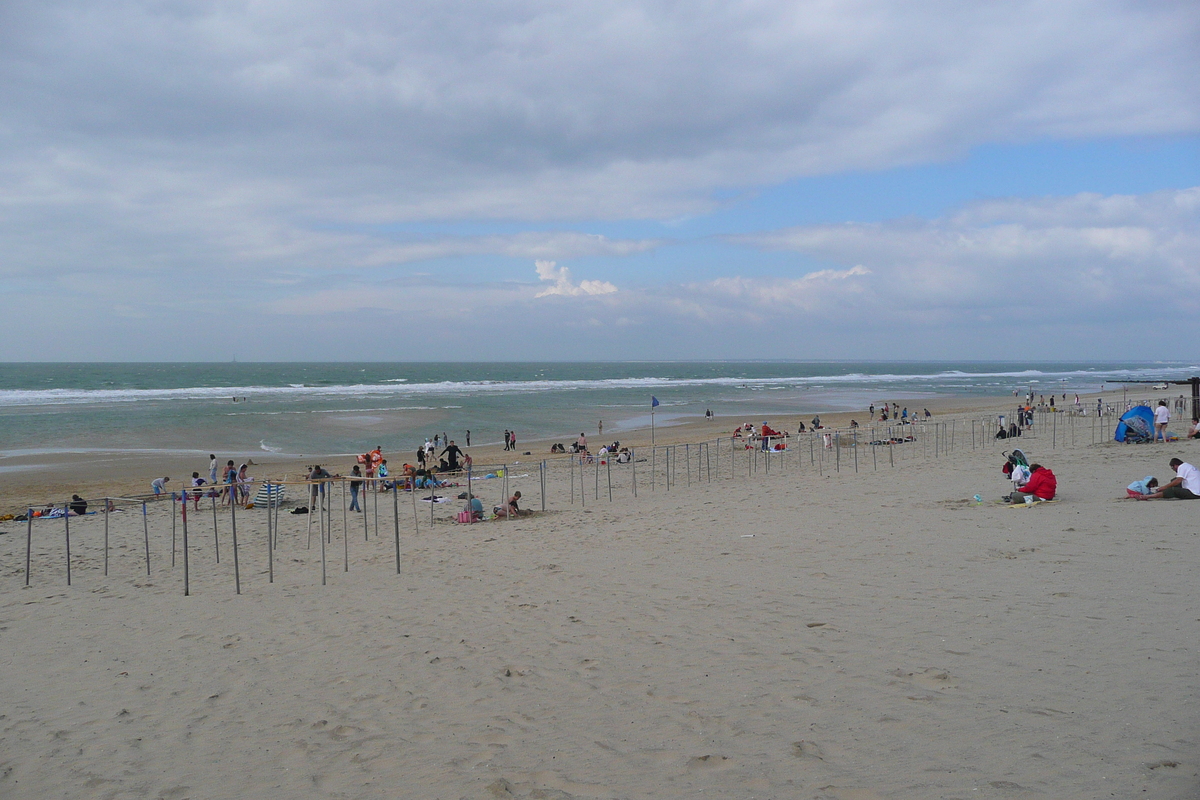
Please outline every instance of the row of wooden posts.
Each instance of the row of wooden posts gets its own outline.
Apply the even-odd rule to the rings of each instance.
[[[806,435],[762,439],[722,437],[706,441],[629,450],[629,460],[616,462],[619,470],[627,468],[629,493],[637,498],[641,476],[643,489],[672,491],[683,480],[688,485],[738,477],[737,453],[745,454],[745,476],[804,469],[804,449],[808,450],[808,466],[822,474],[850,469],[860,471],[860,448],[865,444],[871,448],[871,469],[880,469],[880,448],[886,448],[886,465],[892,467],[906,458],[938,458],[956,450],[969,433],[972,450],[993,450],[1001,445],[993,435],[999,415],[968,418],[951,418],[900,425],[821,429]],[[379,496],[390,494],[393,508],[392,530],[397,575],[401,572],[400,486],[409,480],[359,476],[335,476],[318,480],[263,481],[268,500],[267,551],[268,582],[274,583],[274,552],[279,547],[279,497],[290,487],[302,487],[309,503],[307,547],[311,548],[313,525],[317,525],[321,548],[321,582],[327,584],[327,546],[333,538],[333,486],[340,485],[343,510],[343,571],[349,571],[349,526],[347,506],[347,482],[359,482],[363,504],[369,494],[374,496],[374,533],[379,537]],[[219,518],[216,491],[233,486],[215,484],[172,493],[171,567],[176,566],[177,532],[182,536],[184,595],[192,590],[187,501],[202,493],[211,500],[215,559],[220,562]],[[619,454],[572,455],[567,459],[571,502],[586,505],[588,482],[595,502],[601,500],[601,471],[608,500],[614,501],[613,465]],[[1051,447],[1076,443],[1077,415],[1069,415],[1060,435],[1059,414],[1038,414],[1030,438],[1044,442],[1048,428]],[[104,498],[104,575],[109,569],[109,507],[114,501],[142,506],[145,571],[151,575],[151,556],[147,496]],[[229,514],[235,592],[241,593],[240,555],[237,529],[238,503],[231,499]],[[1095,441],[1115,422],[1116,414],[1093,415],[1091,442]],[[67,585],[71,585],[71,516],[63,516]],[[548,461],[537,464],[541,511],[547,510]],[[24,583],[31,581],[33,513],[28,514]],[[491,468],[502,480],[502,506],[510,496],[511,464]],[[419,534],[418,489],[410,490],[414,529]],[[467,471],[466,510],[475,491],[474,466]],[[435,487],[430,487],[429,525],[435,524]],[[363,510],[364,539],[370,539],[371,523]],[[783,443],[786,449],[774,450],[776,443]],[[71,504],[63,502],[64,514]],[[1005,441],[1003,447],[1018,443]]]
[[[374,497],[374,532],[379,535],[379,495],[391,494],[393,509],[393,533],[397,574],[401,572],[402,560],[400,533],[399,495],[402,485],[411,480],[403,475],[398,479],[358,476],[333,476],[317,480],[266,480],[261,484],[266,493],[268,582],[274,583],[274,552],[279,546],[279,510],[287,486],[304,487],[305,494],[316,507],[309,508],[306,548],[311,548],[314,515],[318,518],[321,559],[322,586],[327,584],[327,544],[332,542],[333,524],[333,487],[340,484],[343,509],[343,571],[349,571],[348,483],[358,483],[362,490],[359,494],[363,505],[370,494]],[[171,526],[171,567],[175,568],[180,536],[182,540],[184,595],[190,595],[191,574],[188,505],[190,499],[197,509],[202,495],[210,500],[212,512],[215,562],[221,563],[217,499],[219,490],[236,491],[235,484],[212,484],[169,494],[172,503]],[[146,574],[151,576],[151,554],[147,503],[159,496],[106,497],[101,500],[104,515],[103,574],[109,575],[110,533],[110,509],[117,503],[140,505],[142,510]],[[237,528],[238,502],[231,496],[229,507],[235,592],[241,594],[240,553]],[[70,502],[63,503],[65,572],[67,585],[72,585]],[[34,513],[32,507],[26,512],[27,526],[25,565],[25,586],[31,583]],[[414,529],[419,533],[420,526],[416,503],[420,493],[413,485],[411,489]],[[508,497],[510,468],[506,465],[495,470],[503,479],[504,503]],[[541,510],[545,511],[546,463],[540,462]],[[475,480],[472,468],[467,470],[467,509],[473,496]],[[430,524],[434,524],[434,507],[437,485],[430,485]],[[364,538],[369,540],[371,523],[363,510]]]

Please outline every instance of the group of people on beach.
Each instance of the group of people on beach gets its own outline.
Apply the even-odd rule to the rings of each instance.
[[[881,406],[878,421],[885,422],[891,420],[905,425],[918,420],[918,414],[914,412],[911,416],[907,407],[894,402],[890,403],[884,402]],[[872,403],[869,407],[869,419],[875,419],[876,406]],[[923,418],[928,419],[933,416],[928,408],[923,408]]]
[[[204,497],[219,499],[222,506],[234,503],[245,504],[249,501],[254,478],[247,474],[250,461],[237,466],[233,460],[228,460],[222,468],[215,454],[210,454],[210,460],[207,480],[198,470],[191,473],[190,488],[195,510],[198,510],[200,499]],[[165,476],[151,481],[151,489],[156,497],[166,493],[170,477]],[[181,494],[185,503],[189,494],[185,489]]]
[[[459,472],[471,466],[472,462],[471,457],[458,447],[454,440],[441,439],[436,434],[432,440],[426,438],[423,444],[417,448],[416,457],[418,469],[434,472]],[[440,454],[437,453],[438,445],[444,441],[445,445]]]

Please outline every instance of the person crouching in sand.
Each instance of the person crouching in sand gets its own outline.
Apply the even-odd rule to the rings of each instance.
[[[517,517],[525,515],[529,513],[521,510],[519,507],[519,501],[523,495],[517,490],[504,506],[495,506],[493,510],[497,517]]]

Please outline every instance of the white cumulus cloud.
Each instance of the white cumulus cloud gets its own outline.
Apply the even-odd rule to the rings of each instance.
[[[535,297],[560,296],[575,296],[612,294],[618,291],[617,287],[608,281],[582,280],[578,284],[572,283],[570,271],[567,267],[558,267],[554,261],[538,260],[535,265],[539,280],[554,284],[537,293]]]

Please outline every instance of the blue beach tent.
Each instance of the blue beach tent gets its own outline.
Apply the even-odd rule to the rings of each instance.
[[[1154,432],[1154,411],[1148,406],[1140,405],[1131,409],[1121,416],[1115,432],[1114,439],[1118,442],[1148,442],[1152,440]]]

